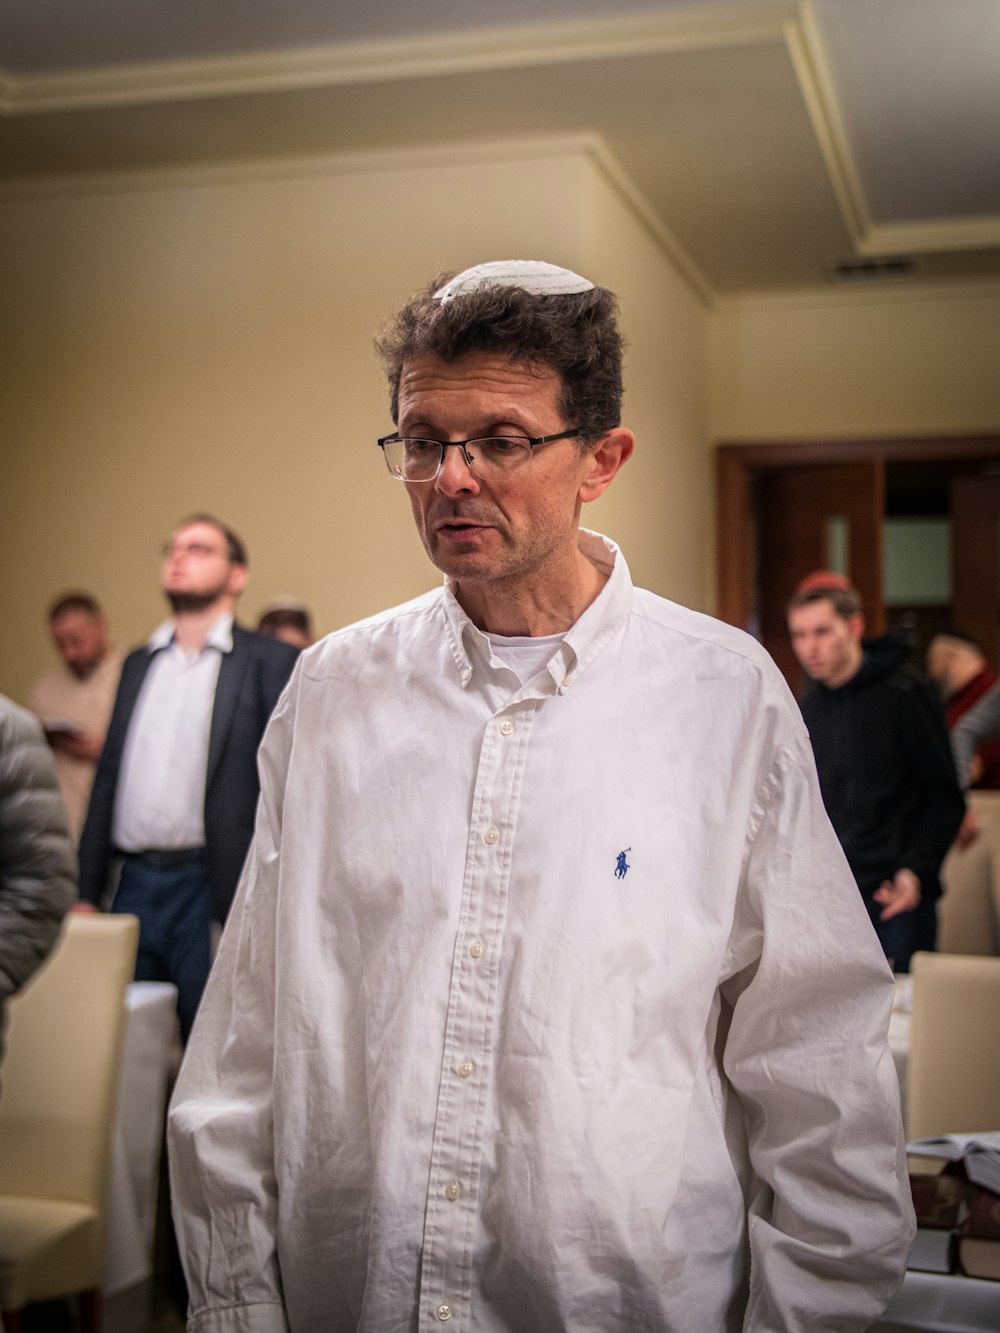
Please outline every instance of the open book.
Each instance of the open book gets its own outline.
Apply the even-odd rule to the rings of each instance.
[[[975,1184],[1000,1194],[1000,1130],[965,1134],[953,1134],[908,1141],[907,1152],[913,1155],[956,1162],[961,1161],[967,1178]]]

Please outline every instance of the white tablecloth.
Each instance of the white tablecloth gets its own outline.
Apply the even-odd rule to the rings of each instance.
[[[908,1271],[902,1286],[883,1317],[873,1328],[888,1332],[896,1325],[936,1333],[997,1333],[1000,1328],[1000,1282],[971,1279],[958,1275],[943,1275]]]
[[[113,1148],[111,1201],[104,1288],[105,1295],[112,1295],[140,1283],[151,1275],[160,1158],[170,1064],[172,1058],[176,1016],[176,987],[169,983],[137,982],[127,987],[127,1021],[121,1086]]]

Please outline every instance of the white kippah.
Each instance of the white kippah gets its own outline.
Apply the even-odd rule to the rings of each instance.
[[[489,286],[516,287],[536,295],[560,295],[581,293],[593,289],[594,284],[572,271],[543,261],[521,260],[508,260],[483,263],[463,271],[434,293],[434,298],[444,303],[457,296]]]

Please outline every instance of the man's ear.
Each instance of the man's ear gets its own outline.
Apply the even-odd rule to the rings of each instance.
[[[859,612],[852,615],[849,622],[853,638],[860,642],[864,635],[865,629],[865,618],[863,613]]]
[[[235,597],[240,596],[247,586],[249,577],[247,566],[235,563],[231,565],[228,583],[228,593]]]
[[[634,437],[631,431],[619,427],[608,431],[588,455],[588,470],[579,491],[579,499],[584,503],[596,500],[608,487],[620,468],[632,455],[635,445]]]

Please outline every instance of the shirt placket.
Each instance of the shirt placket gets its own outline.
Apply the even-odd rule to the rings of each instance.
[[[538,701],[518,696],[492,715],[483,734],[475,785],[462,903],[452,968],[442,1074],[437,1107],[422,1252],[420,1329],[470,1327],[473,1275],[472,1270],[485,1116],[493,1073],[491,1059],[497,1004],[500,957],[506,913],[513,836],[528,739]]]

